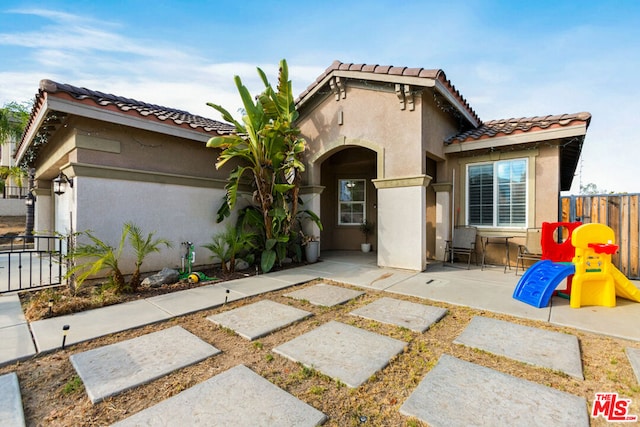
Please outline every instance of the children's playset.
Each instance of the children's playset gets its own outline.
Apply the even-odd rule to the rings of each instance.
[[[611,228],[602,224],[584,224],[578,223],[543,223],[541,240],[542,248],[542,259],[530,267],[517,284],[513,294],[514,298],[538,308],[546,307],[554,294],[569,299],[571,308],[593,305],[611,307],[616,306],[616,295],[629,300],[640,302],[640,290],[631,283],[628,278],[612,264],[611,257],[618,251],[618,245],[615,245],[615,234]],[[558,244],[558,231],[566,228],[567,238]],[[565,278],[567,282],[566,289],[557,292],[556,288]]]

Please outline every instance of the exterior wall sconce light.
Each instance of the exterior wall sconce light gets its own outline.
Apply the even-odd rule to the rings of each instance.
[[[66,189],[66,185],[68,184],[70,188],[73,188],[73,179],[68,177],[61,171],[57,178],[53,178],[54,192],[57,195],[61,195],[65,193]]]

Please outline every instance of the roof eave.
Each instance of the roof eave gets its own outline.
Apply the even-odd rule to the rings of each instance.
[[[23,139],[26,143],[21,145],[19,150],[16,155],[16,160],[19,162],[25,153],[35,137],[48,113],[54,111],[107,122],[113,123],[181,138],[193,140],[200,142],[206,142],[214,135],[201,131],[189,129],[167,123],[162,123],[143,117],[137,117],[106,109],[85,104],[80,102],[69,100],[47,95],[47,97],[38,111],[36,119]]]
[[[451,92],[444,83],[443,84],[440,80],[436,80],[434,85],[436,90],[450,103],[455,107],[458,112],[462,114],[465,119],[476,128],[480,126],[481,124],[469,111]]]
[[[35,111],[35,116],[33,120],[31,120],[29,125],[18,146],[14,157],[16,161],[16,164],[20,164],[20,162],[30,146],[33,140],[39,131],[50,111],[47,106],[47,95],[40,105]]]
[[[538,142],[575,137],[585,137],[587,129],[587,123],[583,123],[559,128],[547,129],[535,131],[481,139],[473,141],[454,143],[444,147],[444,154],[450,154],[468,152],[493,148],[497,148],[510,146]]]

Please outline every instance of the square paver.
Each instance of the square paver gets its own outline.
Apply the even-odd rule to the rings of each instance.
[[[416,332],[424,332],[433,324],[442,319],[447,313],[447,309],[385,297],[376,300],[372,303],[353,311],[350,314],[372,320],[407,328]]]
[[[18,379],[16,373],[12,372],[0,376],[0,396],[3,396],[0,400],[0,425],[5,426],[25,426],[23,407]]]
[[[239,365],[197,385],[113,425],[119,427],[144,425],[151,426],[179,425],[192,426],[236,426],[240,427],[271,426],[316,426],[325,422],[326,415],[269,382],[243,365]]]
[[[92,403],[96,403],[106,398],[135,387],[152,381],[178,369],[194,364],[216,354],[221,351],[178,326],[141,336],[136,338],[110,345],[105,346],[70,356],[71,362],[83,382],[88,395]]]
[[[476,315],[454,343],[476,348],[523,362],[563,372],[577,379],[583,379],[581,356],[577,336],[520,325],[505,321],[477,316]]]
[[[518,378],[444,354],[400,408],[400,412],[404,415],[415,417],[433,427],[482,425],[487,426],[589,426],[587,401],[583,398]]]
[[[243,337],[249,340],[254,340],[312,315],[313,313],[268,300],[263,300],[252,304],[207,317],[207,319],[221,326],[231,329]]]
[[[300,300],[305,300],[314,305],[329,307],[345,303],[363,294],[363,292],[323,283],[302,289],[286,294],[285,296]]]
[[[384,336],[335,321],[331,321],[315,329],[275,348],[274,352],[319,371],[353,388],[357,387],[367,381],[370,376],[387,365],[392,357],[402,352],[406,344],[405,342]]]

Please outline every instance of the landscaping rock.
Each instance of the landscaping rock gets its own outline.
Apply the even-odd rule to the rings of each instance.
[[[240,271],[248,269],[250,267],[249,263],[244,260],[240,259],[236,259],[235,262],[235,269],[236,271]],[[226,265],[229,270],[230,267],[230,262],[229,260],[226,264]]]
[[[180,277],[178,271],[173,269],[167,268],[163,268],[161,271],[144,279],[142,282],[142,286],[147,286],[153,288],[157,288],[163,285],[168,284],[176,283]]]

